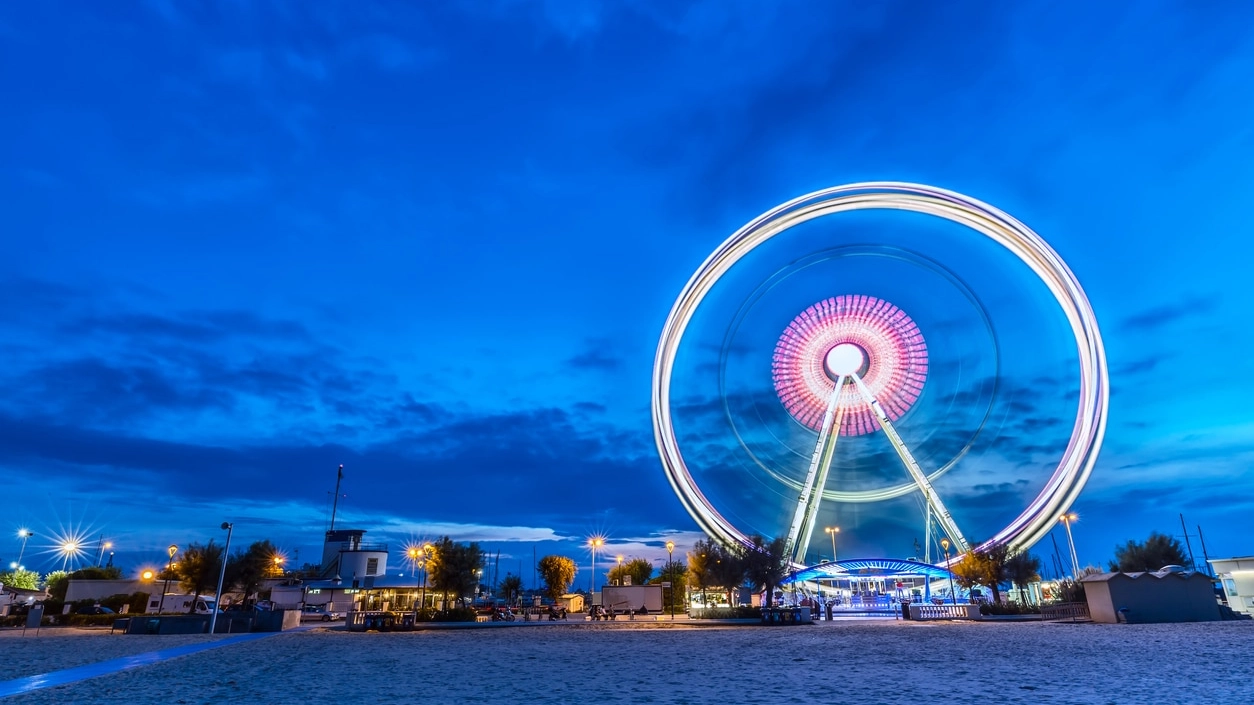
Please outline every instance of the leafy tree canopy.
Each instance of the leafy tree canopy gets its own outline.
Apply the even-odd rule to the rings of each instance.
[[[610,583],[624,582],[622,578],[630,576],[632,585],[643,585],[648,583],[653,573],[653,564],[644,558],[634,558],[610,570],[607,577]]]
[[[8,586],[28,590],[33,590],[37,589],[39,578],[38,572],[21,569],[16,569],[9,571],[0,573],[0,585]]]
[[[576,567],[573,560],[564,556],[551,555],[541,558],[537,566],[541,577],[545,584],[545,592],[548,597],[555,600],[566,594],[575,577]]]
[[[754,590],[766,591],[767,597],[766,605],[772,607],[775,589],[790,571],[790,562],[788,558],[787,541],[783,536],[767,541],[763,536],[755,534],[751,538],[751,545],[744,555],[744,578]]]
[[[428,574],[433,588],[457,599],[462,599],[472,594],[477,583],[476,571],[482,568],[484,561],[484,554],[477,543],[459,544],[445,536],[433,543],[427,562]]]
[[[183,552],[177,564],[174,568],[174,572],[183,590],[195,597],[209,593],[216,585],[223,557],[223,549],[211,540],[208,544],[191,544]],[[195,610],[196,599],[193,599],[189,607],[189,613]]]
[[[522,578],[507,572],[506,576],[502,578],[498,587],[499,594],[503,596],[510,602],[515,602],[522,593]]]
[[[1178,539],[1153,531],[1145,542],[1130,540],[1121,547],[1116,547],[1114,560],[1110,562],[1111,571],[1130,572],[1155,571],[1169,565],[1188,565],[1188,560]]]

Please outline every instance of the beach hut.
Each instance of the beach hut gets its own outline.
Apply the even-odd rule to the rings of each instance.
[[[576,593],[562,595],[557,601],[557,606],[565,608],[567,612],[582,612],[584,608],[584,596]]]
[[[1093,575],[1082,578],[1091,619],[1096,622],[1111,623],[1145,623],[1216,621],[1221,618],[1210,578],[1194,571],[1160,571],[1125,573],[1118,572]]]

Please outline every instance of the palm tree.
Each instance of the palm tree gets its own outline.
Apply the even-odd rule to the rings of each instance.
[[[765,590],[767,597],[765,606],[772,607],[775,589],[788,574],[790,566],[787,554],[787,540],[783,537],[778,537],[768,542],[760,535],[753,535],[751,539],[751,545],[746,552],[746,579],[755,590]]]
[[[1026,596],[1029,584],[1040,580],[1039,572],[1042,564],[1040,559],[1031,555],[1025,551],[1020,551],[1010,556],[1007,560],[1005,565],[1007,578]]]

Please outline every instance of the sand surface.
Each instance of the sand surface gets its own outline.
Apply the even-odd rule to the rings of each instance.
[[[807,627],[688,627],[663,624],[582,624],[380,634],[318,629],[229,646],[130,671],[5,699],[14,705],[76,702],[121,703],[300,703],[325,700],[379,703],[797,703],[962,702],[1035,703],[1248,702],[1250,682],[1254,682],[1254,622],[1167,625],[1118,625],[1030,623],[922,623],[883,621],[825,623]],[[64,667],[207,637],[64,636],[39,641],[0,639],[0,661],[8,678],[10,659],[28,648],[37,650],[43,663]],[[33,664],[36,657],[22,655],[16,663]]]

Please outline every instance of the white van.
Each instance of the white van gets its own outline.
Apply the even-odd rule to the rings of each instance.
[[[189,614],[194,595],[176,594],[166,594],[163,601],[160,595],[150,596],[146,613],[180,614]],[[214,596],[201,596],[196,599],[194,614],[211,614],[214,610],[216,603]]]

